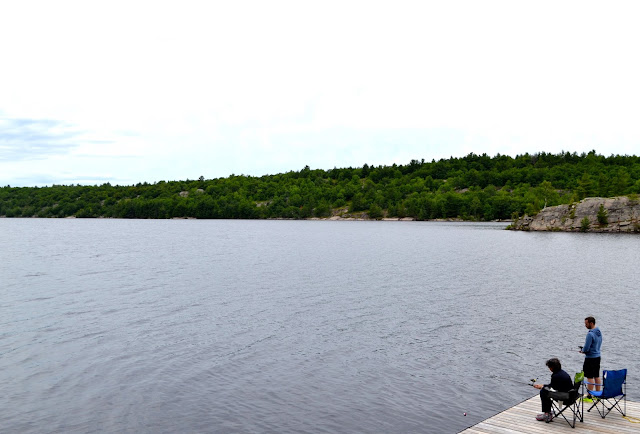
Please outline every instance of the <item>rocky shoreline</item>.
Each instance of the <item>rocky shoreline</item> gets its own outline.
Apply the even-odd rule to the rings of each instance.
[[[545,208],[533,217],[526,215],[514,221],[508,228],[512,230],[533,231],[597,232],[610,233],[640,233],[640,200],[635,196],[630,197],[623,196],[619,197],[607,198],[598,197],[586,198],[579,202]]]

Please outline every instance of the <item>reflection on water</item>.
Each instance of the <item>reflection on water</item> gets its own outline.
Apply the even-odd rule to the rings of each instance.
[[[548,374],[543,361],[557,355],[568,372],[581,369],[582,359],[576,348],[584,341],[583,317],[594,314],[603,332],[603,368],[630,368],[630,382],[636,383],[640,366],[629,345],[640,332],[637,319],[640,237],[613,235],[509,232],[497,223],[246,221],[165,221],[0,219],[3,248],[1,261],[0,426],[10,432],[333,432],[456,432],[536,394],[525,382]],[[636,389],[629,389],[630,399],[640,399]]]

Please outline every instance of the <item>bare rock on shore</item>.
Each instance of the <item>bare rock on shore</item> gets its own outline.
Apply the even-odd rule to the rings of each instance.
[[[586,198],[579,202],[566,205],[562,205],[546,208],[540,211],[535,217],[525,216],[517,220],[511,225],[510,229],[530,231],[584,231],[583,222],[585,218],[589,218],[589,225],[586,231],[593,232],[631,232],[640,233],[640,200],[624,196],[611,198],[604,198],[598,197]],[[606,214],[607,223],[601,224],[598,219],[601,204]]]

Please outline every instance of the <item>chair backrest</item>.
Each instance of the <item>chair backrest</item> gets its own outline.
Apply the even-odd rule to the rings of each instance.
[[[571,389],[568,393],[569,398],[565,401],[565,405],[570,405],[577,401],[578,396],[579,398],[580,386],[576,385],[575,385],[573,389]]]
[[[570,405],[574,403],[577,399],[580,393],[582,383],[584,379],[583,371],[575,374],[574,379],[574,385],[572,389],[568,391],[569,399],[565,401],[565,405]]]
[[[603,370],[603,388],[601,398],[610,398],[622,395],[624,394],[623,389],[623,385],[626,380],[627,369],[620,370]]]

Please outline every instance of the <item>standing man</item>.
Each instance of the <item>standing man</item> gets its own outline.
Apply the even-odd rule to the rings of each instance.
[[[600,370],[602,334],[599,328],[595,326],[596,322],[594,317],[590,316],[585,319],[585,327],[589,330],[586,337],[585,343],[581,351],[585,356],[583,368],[584,375],[589,383],[595,383],[595,391],[601,391],[601,379],[599,375]],[[588,390],[594,390],[594,385],[592,384],[587,385]]]

